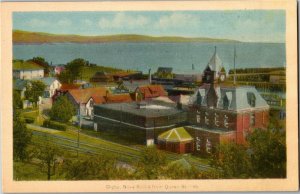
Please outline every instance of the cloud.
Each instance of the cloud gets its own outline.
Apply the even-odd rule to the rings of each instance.
[[[47,21],[39,19],[34,18],[32,19],[28,20],[30,21],[25,22],[25,24],[31,27],[44,27],[48,25],[49,23]]]
[[[62,19],[61,19],[56,23],[60,26],[64,26],[63,27],[67,26],[71,26],[72,24],[71,20],[64,18]]]
[[[160,18],[155,24],[154,26],[157,28],[174,28],[190,26],[195,26],[199,25],[200,20],[199,18],[194,16],[195,15],[188,14],[178,13],[174,13],[170,15],[165,15],[161,17]]]
[[[145,25],[149,24],[150,20],[146,17],[141,15],[131,16],[124,13],[117,13],[114,17],[110,19],[106,18],[101,18],[98,23],[100,27],[104,29],[109,28],[107,29],[118,28],[131,28],[142,27]]]

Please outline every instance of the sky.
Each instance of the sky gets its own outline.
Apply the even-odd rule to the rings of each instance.
[[[235,11],[142,11],[110,12],[15,12],[13,15],[13,29],[60,34],[97,35],[128,34],[139,34],[155,36],[172,36],[195,37],[205,37],[231,39],[248,42],[276,42],[285,43],[285,11],[281,10],[237,10]]]

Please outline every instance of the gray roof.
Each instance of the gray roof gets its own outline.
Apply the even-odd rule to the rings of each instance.
[[[16,79],[14,82],[13,87],[13,89],[18,90],[23,90],[26,86],[29,81],[29,80]]]
[[[216,72],[216,73],[220,72],[223,66],[222,63],[221,59],[219,58],[216,51],[215,51],[209,62],[210,63],[208,63],[206,68],[209,67],[210,69],[211,70]]]
[[[146,107],[150,107],[154,105],[154,107],[150,108],[138,108],[137,102],[123,103],[117,103],[105,104],[95,105],[94,108],[98,107],[112,110],[116,110],[121,111],[123,112],[145,117],[156,117],[173,115],[175,114],[185,112],[182,110],[177,109],[177,105],[173,103],[168,103],[160,101],[153,101],[149,100],[151,101],[142,101],[141,103],[146,105]],[[161,108],[155,108],[155,106],[160,106],[165,108],[159,109]]]
[[[228,100],[229,103],[228,110],[238,111],[247,110],[245,109],[264,108],[269,108],[269,105],[267,103],[258,92],[255,88],[256,87],[248,86],[241,86],[237,87],[233,86],[228,87],[217,86],[215,89],[218,98],[217,102],[217,106],[216,108],[222,109],[226,109],[224,106],[224,101],[225,95]],[[210,84],[205,84],[196,90],[195,94],[190,98],[190,100],[189,104],[196,104],[197,102],[197,94],[200,93],[202,99],[201,104],[201,106],[207,106],[207,94],[210,87]],[[251,96],[254,96],[255,102],[255,106],[251,106],[249,102]]]
[[[32,80],[38,80],[43,82],[46,86],[50,86],[55,80],[58,80],[56,78],[52,77],[46,77],[42,78],[37,78]]]
[[[140,86],[149,85],[149,80],[134,80],[132,81],[123,81],[123,85],[130,91],[132,91],[132,92],[136,90],[136,88]]]
[[[234,130],[230,130],[217,128],[210,128],[202,127],[195,125],[191,125],[189,126],[185,126],[186,129],[191,129],[199,131],[203,131],[216,134],[226,134],[235,133],[235,131]]]

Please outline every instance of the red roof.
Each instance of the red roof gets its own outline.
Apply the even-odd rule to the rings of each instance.
[[[142,94],[143,94],[145,98],[152,98],[162,96],[167,96],[167,93],[161,85],[148,85],[146,86],[142,86],[138,88]]]
[[[60,90],[65,91],[71,90],[72,89],[76,89],[80,88],[80,85],[78,84],[69,84],[63,83],[60,89]]]
[[[114,94],[116,95],[110,95],[106,96],[105,95],[106,103],[118,103],[127,102],[131,102],[133,101],[130,95],[131,94]]]
[[[103,97],[105,96],[94,95],[93,94],[91,98],[93,99],[93,100],[95,104],[102,104],[106,102],[105,98]]]
[[[81,89],[77,89],[69,90],[68,93],[74,98],[77,103],[86,103],[93,95],[96,98],[100,99],[101,95],[102,97],[106,95],[107,89],[103,87],[98,87],[96,88],[91,88]]]

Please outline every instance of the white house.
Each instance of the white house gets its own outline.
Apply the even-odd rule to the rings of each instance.
[[[13,64],[13,78],[17,79],[21,79],[28,80],[38,78],[43,78],[44,76],[44,68],[37,64],[33,62],[31,62],[15,61]]]
[[[46,77],[44,78],[35,79],[33,80],[38,80],[44,83],[46,86],[44,93],[43,98],[51,98],[55,93],[55,91],[60,89],[62,84],[55,78],[51,77]]]

